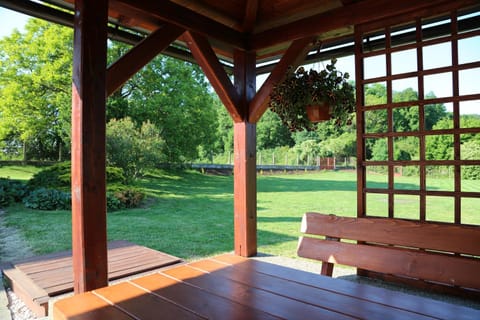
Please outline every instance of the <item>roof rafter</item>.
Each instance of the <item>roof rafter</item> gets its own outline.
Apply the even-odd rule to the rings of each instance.
[[[126,0],[110,0],[110,9],[127,16],[136,15],[136,18],[140,20],[144,17],[147,16],[176,25],[186,30],[194,32],[204,36],[208,36],[228,44],[236,48],[245,48],[246,42],[242,33],[237,31],[218,22],[195,12],[191,10],[168,1]]]
[[[308,36],[316,35],[350,25],[351,26],[402,14],[410,14],[414,15],[417,10],[447,3],[451,3],[451,0],[431,0],[427,1],[407,0],[400,1],[378,0],[365,0],[356,2],[319,14],[272,29],[253,35],[250,41],[250,47],[256,50],[268,47],[286,41],[291,41]],[[478,3],[478,0],[457,0],[459,6]]]

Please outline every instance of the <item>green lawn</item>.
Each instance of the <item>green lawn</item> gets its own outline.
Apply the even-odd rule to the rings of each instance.
[[[108,236],[110,240],[124,239],[184,258],[189,259],[229,251],[233,249],[233,178],[229,176],[213,176],[192,172],[159,172],[146,177],[138,183],[147,190],[148,198],[143,208],[108,213]],[[304,212],[313,211],[350,216],[356,216],[356,175],[352,172],[321,172],[309,174],[258,176],[258,251],[267,254],[295,257],[301,218]],[[37,253],[45,253],[69,248],[71,239],[71,222],[70,211],[38,211],[26,209],[20,205],[8,208],[6,218],[9,225],[14,226],[20,230]],[[427,219],[449,222],[452,218],[452,200],[448,198],[427,199]],[[401,217],[412,218],[418,217],[418,198],[411,196],[402,196],[396,199],[395,214]],[[480,205],[480,199],[463,199],[462,208],[464,217],[469,223],[480,224],[478,209]],[[386,215],[386,196],[374,194],[368,197],[368,211],[381,217]],[[398,187],[411,188],[418,185],[418,178],[410,177],[398,177],[395,181]],[[451,179],[431,179],[428,186],[442,191],[450,187]],[[386,178],[381,175],[373,175],[368,182],[381,184]],[[478,182],[469,181],[472,191],[479,191]],[[0,168],[0,176],[4,176],[4,168]]]

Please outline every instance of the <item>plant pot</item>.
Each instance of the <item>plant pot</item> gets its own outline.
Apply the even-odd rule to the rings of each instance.
[[[321,122],[330,120],[329,105],[325,103],[320,103],[322,104],[314,105],[310,105],[306,106],[306,110],[309,120],[313,123]]]

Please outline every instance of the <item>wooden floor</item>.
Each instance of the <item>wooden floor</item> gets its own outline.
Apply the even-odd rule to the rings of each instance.
[[[153,274],[126,281],[107,287],[57,301],[53,308],[53,320],[124,319],[146,320],[151,319],[298,319],[370,319],[374,320],[397,319],[469,319],[476,320],[480,319],[480,310],[477,310],[363,284],[323,276],[250,259],[227,254],[191,263],[171,266]]]
[[[73,281],[72,256],[71,251],[63,252],[40,256],[11,263],[10,267],[3,270],[4,275],[9,285],[13,290],[27,305],[31,310],[39,316],[44,316],[48,315],[48,300],[52,297],[68,292],[73,291]],[[157,251],[125,241],[113,241],[108,243],[108,276],[109,280],[113,280],[170,265],[181,261],[180,259],[161,252]]]

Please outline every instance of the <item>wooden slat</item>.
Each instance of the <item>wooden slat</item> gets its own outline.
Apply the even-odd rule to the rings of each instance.
[[[8,285],[13,291],[36,315],[41,316],[46,316],[48,312],[48,301],[49,297],[47,292],[42,288],[28,278],[19,270],[14,268],[3,270],[4,277],[8,284]]]
[[[221,277],[252,287],[270,292],[277,295],[284,296],[316,306],[326,310],[336,310],[341,313],[333,315],[338,318],[346,316],[363,319],[432,319],[429,317],[398,309],[385,305],[372,302],[366,302],[359,298],[323,289],[315,288],[311,286],[294,282],[290,280],[256,272],[245,268],[218,268],[210,263],[204,264],[202,260],[201,262],[191,264],[192,267],[203,270],[206,272],[212,272],[211,276],[215,277],[217,281],[222,282]],[[176,268],[170,271],[165,271],[171,275],[183,280],[205,288],[197,278],[184,278],[180,272],[182,268]],[[295,317],[295,313],[292,315],[283,312],[280,316],[288,318]],[[281,305],[289,308],[287,304],[280,302]],[[340,304],[343,308],[337,308]],[[322,316],[318,312],[317,317]],[[332,314],[327,313],[326,317]],[[275,300],[270,303],[273,304]],[[302,316],[302,314],[296,316]]]
[[[155,274],[130,281],[131,282],[163,298],[178,304],[199,315],[206,318],[213,319],[277,319],[276,317],[252,308],[247,307],[222,297],[217,296],[205,291],[200,288],[186,284],[167,276],[159,274]]]
[[[449,256],[437,254],[432,254],[419,251],[394,249],[386,247],[373,246],[338,242],[305,237],[301,237],[297,253],[299,256],[334,263],[343,264],[357,267],[363,269],[427,280],[437,281],[453,285],[471,288],[480,288],[480,277],[472,276],[480,271],[480,260],[476,260],[453,256]]]
[[[161,318],[166,320],[170,319],[174,320],[187,319],[205,319],[198,315],[183,308],[146,291],[130,283],[126,282],[93,291],[95,294],[107,300],[121,310],[127,310],[129,314],[143,320],[153,320]]]
[[[223,255],[211,258],[222,263],[231,262],[234,268],[239,269],[244,269],[252,273],[256,272],[270,275],[274,277],[285,279],[317,288],[321,290],[326,290],[356,297],[362,300],[375,302],[381,304],[389,305],[396,308],[411,311],[438,319],[478,319],[480,315],[480,310],[477,310],[456,305],[449,304],[444,302],[407,294],[397,291],[386,290],[386,289],[339,279],[322,276],[314,273],[302,271],[273,264],[249,259],[240,260],[236,257]],[[338,306],[339,309],[344,306]]]
[[[373,218],[353,218],[314,213],[306,213],[302,218],[301,232],[309,234],[323,235],[345,239],[349,239],[361,241],[383,243],[404,246],[427,249],[468,254],[480,256],[480,228],[474,227],[463,226],[432,223],[425,223],[395,219]]]
[[[102,299],[98,297],[91,292],[88,292],[58,301],[53,305],[53,318],[57,320],[93,320],[106,319],[125,320],[134,319],[119,309],[112,306]]]
[[[331,311],[327,309],[319,307],[303,301],[303,299],[297,300],[292,299],[285,292],[272,292],[280,283],[280,279],[275,279],[267,285],[267,290],[261,289],[260,278],[255,274],[237,274],[237,277],[229,278],[222,275],[232,269],[223,267],[210,274],[196,270],[196,268],[202,268],[200,263],[192,264],[195,268],[184,266],[162,272],[172,277],[198,287],[211,293],[237,302],[244,305],[267,313],[280,318],[287,319],[355,319],[347,315]],[[318,298],[322,294],[315,296]]]

